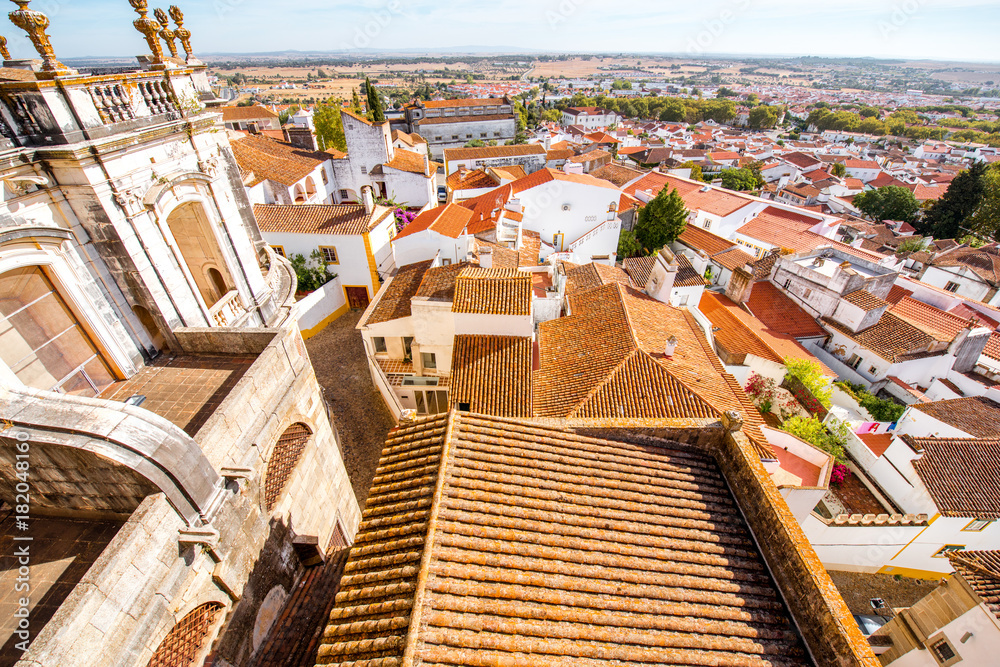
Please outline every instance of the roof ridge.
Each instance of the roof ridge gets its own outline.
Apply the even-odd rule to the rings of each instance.
[[[410,613],[410,622],[405,637],[405,646],[402,663],[406,665],[412,665],[415,659],[422,613],[425,605],[425,595],[442,500],[444,496],[443,489],[446,483],[448,469],[453,459],[453,437],[456,425],[462,419],[456,411],[452,411],[448,414],[446,430],[443,436],[438,475],[433,494],[427,522],[426,532]]]
[[[585,405],[592,400],[595,395],[608,385],[612,378],[623,369],[626,363],[638,353],[643,353],[642,349],[636,348],[624,356],[604,377],[601,381],[595,384],[594,388],[577,403],[572,408],[568,416],[570,418],[578,417],[578,411]]]

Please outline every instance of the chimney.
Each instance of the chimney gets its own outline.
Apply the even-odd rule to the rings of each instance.
[[[373,214],[375,206],[373,191],[370,186],[363,186],[361,192],[361,198],[366,212],[369,216]]]
[[[298,148],[314,152],[318,150],[317,143],[312,131],[308,127],[288,126],[284,128],[285,137],[287,142]]]
[[[678,344],[678,340],[675,336],[671,336],[666,342],[665,347],[665,351],[664,353],[667,358],[672,358],[676,350]]]

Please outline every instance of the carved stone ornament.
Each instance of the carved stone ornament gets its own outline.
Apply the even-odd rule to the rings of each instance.
[[[176,36],[181,42],[187,59],[193,58],[193,52],[190,39],[192,35],[191,31],[184,27],[184,15],[178,6],[172,5],[169,9],[170,14],[177,26],[174,32]]]
[[[69,71],[69,68],[58,61],[51,43],[46,31],[50,24],[48,17],[43,13],[27,8],[31,0],[12,0],[19,8],[10,13],[9,17],[12,23],[26,32],[30,40],[43,60],[42,71],[47,72],[56,72]]]
[[[11,60],[10,52],[8,46],[8,39],[4,36],[0,35],[0,53],[4,60]]]
[[[218,156],[214,156],[203,161],[199,162],[199,167],[202,172],[214,179],[218,174],[220,167],[219,159]]]
[[[130,216],[134,216],[142,213],[145,209],[144,201],[138,190],[134,189],[128,189],[115,192],[114,197],[117,204]]]
[[[135,20],[133,24],[136,29],[143,35],[151,51],[154,63],[158,64],[163,62],[163,53],[162,46],[160,42],[160,34],[161,26],[157,21],[148,17],[148,4],[147,0],[129,0],[130,4],[141,17]]]
[[[168,50],[170,51],[171,57],[176,58],[178,57],[176,42],[177,37],[175,32],[170,28],[169,19],[166,12],[162,8],[158,8],[153,12],[161,27],[160,36],[166,43]]]

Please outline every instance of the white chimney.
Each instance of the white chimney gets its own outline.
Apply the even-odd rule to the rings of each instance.
[[[678,344],[678,340],[675,336],[671,336],[666,342],[665,347],[665,357],[671,358],[674,354],[676,350]]]

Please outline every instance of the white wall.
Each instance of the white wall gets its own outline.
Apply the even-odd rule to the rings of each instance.
[[[339,277],[296,303],[297,316],[299,327],[304,336],[318,333],[317,328],[321,326],[325,321],[347,305],[344,291]]]
[[[289,259],[298,253],[309,259],[312,252],[322,246],[336,248],[339,263],[328,265],[329,270],[338,276],[340,283],[345,286],[366,286],[369,291],[369,298],[373,299],[380,286],[372,283],[372,277],[363,235],[306,234],[275,232],[262,233],[265,242],[273,246],[281,246]]]
[[[996,664],[1000,655],[1000,629],[997,618],[988,608],[981,604],[967,612],[939,630],[947,639],[961,660],[958,664],[964,667],[976,667]],[[939,667],[940,663],[935,658],[930,650],[914,649],[889,664],[893,667]],[[936,642],[939,635],[937,631],[932,637]],[[963,642],[967,634],[972,636]]]
[[[532,337],[533,331],[533,320],[531,315],[523,316],[501,315],[487,315],[463,313],[454,313],[454,330],[456,335],[490,335]]]
[[[399,238],[393,240],[391,244],[395,265],[400,267],[415,263],[432,259],[439,256],[443,259],[456,263],[466,260],[474,237],[467,234],[455,239],[441,234],[431,229],[427,229],[422,231]]]

